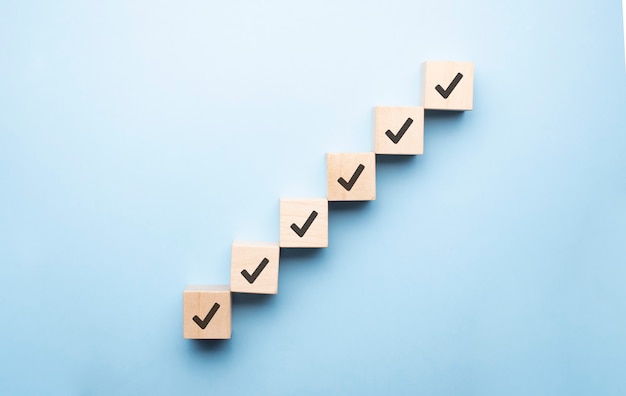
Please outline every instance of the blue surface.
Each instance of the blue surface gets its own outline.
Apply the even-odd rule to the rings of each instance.
[[[0,16],[0,394],[82,395],[142,394],[281,395],[626,395],[626,114],[626,78],[620,1],[445,1],[260,2],[140,1],[78,2],[1,1]],[[331,206],[329,249],[283,252],[278,296],[234,298],[232,341],[196,342],[182,339],[182,292],[187,284],[228,283],[231,240],[277,240],[279,197],[325,197],[325,152],[370,150],[373,106],[418,104],[420,63],[430,59],[467,60],[476,63],[474,111],[462,114],[427,114],[424,156],[405,159],[379,158],[376,202]]]

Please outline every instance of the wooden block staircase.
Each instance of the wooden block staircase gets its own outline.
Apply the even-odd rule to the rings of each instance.
[[[374,151],[366,153],[327,153],[327,197],[307,199],[280,199],[279,243],[234,242],[232,246],[230,285],[204,286],[188,286],[183,293],[183,336],[187,339],[230,339],[232,330],[231,299],[232,293],[276,294],[278,290],[278,277],[280,250],[286,248],[323,248],[328,246],[328,201],[367,201],[376,199],[376,155],[422,155],[424,145],[424,110],[464,111],[473,109],[473,63],[429,61],[424,63],[422,69],[421,106],[407,107],[375,107]]]

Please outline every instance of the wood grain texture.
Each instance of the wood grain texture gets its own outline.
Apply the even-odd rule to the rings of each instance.
[[[374,150],[376,154],[407,155],[419,155],[423,154],[424,148],[424,107],[418,106],[412,107],[376,107],[374,119]]]
[[[229,285],[218,285],[216,286],[188,286],[183,293],[183,335],[185,339],[231,339],[231,294]],[[220,305],[219,306],[204,329],[193,319],[196,317],[201,321],[205,320],[216,303]]]
[[[423,85],[422,89],[423,105],[426,110],[451,110],[460,111],[473,110],[474,67],[473,63],[469,62],[428,61],[423,64]],[[453,83],[459,74],[463,75],[456,85]]]
[[[266,294],[277,294],[278,290],[278,281],[280,248],[278,243],[248,242],[235,241],[232,246],[231,253],[231,268],[230,289],[232,292]]]
[[[327,153],[327,197],[329,201],[364,201],[376,199],[376,164],[375,155],[372,151],[368,153]]]
[[[310,248],[317,247],[328,247],[328,199],[280,199],[280,247]],[[293,225],[302,231],[304,227],[311,218],[313,211],[317,214],[306,230],[303,236],[299,236],[292,227]]]

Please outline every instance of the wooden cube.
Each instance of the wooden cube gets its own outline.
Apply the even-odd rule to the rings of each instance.
[[[188,286],[183,293],[183,336],[187,339],[231,339],[231,294],[229,285],[221,285],[219,286]]]
[[[376,172],[375,153],[372,152],[368,153],[331,153],[327,154],[327,197],[329,201],[358,201],[375,200],[376,196]]]
[[[278,290],[278,281],[279,259],[280,248],[278,243],[257,243],[234,242],[232,246],[231,257],[231,271],[230,288],[231,292],[266,294],[277,294]]]
[[[299,248],[328,247],[328,200],[324,199],[289,200],[281,199],[280,204],[280,247],[294,247]]]
[[[424,142],[424,107],[375,107],[374,136],[374,150],[376,154],[413,155],[423,154]]]
[[[428,61],[424,63],[424,69],[423,104],[425,109],[446,110],[472,110],[473,106],[474,68],[473,63],[469,62]]]

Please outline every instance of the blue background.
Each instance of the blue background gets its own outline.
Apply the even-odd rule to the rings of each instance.
[[[148,394],[568,395],[626,395],[626,89],[621,2],[501,0],[253,2],[153,1],[4,1],[0,6],[0,394]],[[328,249],[282,251],[278,296],[234,296],[232,341],[195,341],[182,339],[182,292],[187,284],[217,284],[229,282],[230,243],[235,239],[277,241],[279,197],[325,197],[325,152],[370,151],[374,105],[418,105],[420,65],[426,60],[458,60],[475,62],[475,99],[472,113],[427,113],[424,156],[378,159],[377,200],[369,203],[331,205]]]

